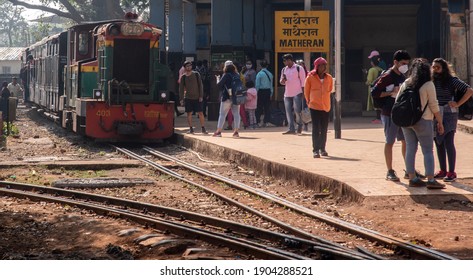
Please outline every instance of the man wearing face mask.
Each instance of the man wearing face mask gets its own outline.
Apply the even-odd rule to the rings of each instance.
[[[384,153],[387,170],[386,180],[393,181],[399,181],[399,178],[394,170],[392,165],[393,153],[393,147],[396,139],[402,143],[402,154],[405,159],[406,147],[404,137],[401,128],[393,123],[391,117],[391,111],[398,93],[400,85],[404,82],[409,66],[410,57],[406,50],[399,50],[394,53],[393,60],[393,66],[389,69],[381,76],[371,92],[373,98],[380,98],[382,101],[381,119],[384,127],[385,141]]]

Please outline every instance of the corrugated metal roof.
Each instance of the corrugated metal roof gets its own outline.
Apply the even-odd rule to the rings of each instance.
[[[0,47],[0,61],[9,61],[20,60],[21,58],[22,50],[23,52],[24,48],[18,47]]]

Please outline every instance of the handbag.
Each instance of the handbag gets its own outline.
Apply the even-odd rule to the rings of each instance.
[[[311,116],[310,109],[308,108],[304,108],[301,112],[301,118],[303,123],[306,124],[310,123],[312,120],[311,121]]]

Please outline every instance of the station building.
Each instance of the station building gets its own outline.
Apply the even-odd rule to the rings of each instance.
[[[473,84],[473,49],[470,37],[470,29],[473,25],[470,8],[473,4],[473,0],[340,0],[341,6],[341,34],[335,34],[335,0],[167,0],[150,0],[151,22],[163,28],[161,61],[173,65],[174,71],[178,70],[182,62],[187,59],[200,60],[207,59],[211,68],[216,72],[221,71],[222,62],[229,59],[242,64],[249,58],[258,65],[258,61],[264,59],[270,62],[270,70],[279,73],[282,66],[281,53],[275,53],[275,12],[280,11],[301,11],[305,10],[320,11],[324,10],[329,12],[329,23],[327,28],[330,35],[328,53],[310,52],[310,61],[321,55],[327,58],[329,63],[334,62],[334,54],[335,36],[340,37],[342,48],[341,58],[342,70],[342,115],[361,116],[365,106],[367,90],[365,83],[366,71],[370,66],[368,56],[372,50],[377,50],[388,65],[392,63],[392,53],[399,49],[405,49],[414,57],[423,57],[431,60],[437,57],[444,57],[452,63],[458,76],[469,83]],[[297,58],[303,58],[303,53],[292,53]],[[277,93],[275,100],[281,99],[282,95]],[[334,72],[334,67],[330,67],[330,72]]]

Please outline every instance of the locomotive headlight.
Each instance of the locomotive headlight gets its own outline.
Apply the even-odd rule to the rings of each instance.
[[[169,101],[169,92],[165,91],[160,91],[162,92],[159,92],[158,102],[161,103],[165,103]]]
[[[99,89],[94,89],[93,92],[94,98],[99,99],[101,99],[102,95],[102,91]]]

